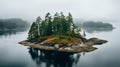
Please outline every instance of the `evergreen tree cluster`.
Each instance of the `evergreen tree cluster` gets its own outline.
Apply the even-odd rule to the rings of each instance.
[[[72,37],[81,35],[79,33],[80,29],[74,25],[76,24],[73,23],[73,19],[71,14],[69,12],[68,16],[65,16],[63,13],[63,12],[59,13],[54,14],[53,18],[50,13],[47,13],[44,20],[42,20],[40,16],[38,17],[37,17],[36,21],[32,23],[31,27],[28,34],[28,40],[29,40],[40,37],[41,36],[57,35],[62,36],[71,36]]]

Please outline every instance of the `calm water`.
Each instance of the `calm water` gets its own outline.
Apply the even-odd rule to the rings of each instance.
[[[4,34],[0,35],[0,67],[120,67],[120,37],[119,39],[120,28],[119,30],[120,24],[118,23],[114,23],[114,26],[117,28],[112,31],[99,31],[92,33],[87,33],[87,38],[93,37],[97,37],[99,38],[108,40],[109,42],[105,44],[100,46],[95,46],[99,48],[98,49],[92,52],[86,53],[81,53],[68,56],[58,55],[57,56],[52,54],[46,53],[48,54],[43,54],[37,53],[37,51],[33,49],[28,49],[28,47],[23,46],[19,44],[18,43],[18,42],[26,39],[27,35],[27,31],[23,32],[19,32],[10,34]]]

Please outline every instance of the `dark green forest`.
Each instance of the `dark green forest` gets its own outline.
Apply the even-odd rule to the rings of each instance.
[[[67,36],[71,37],[80,36],[80,32],[79,34],[80,29],[81,28],[79,28],[74,24],[72,15],[69,13],[68,16],[65,16],[63,13],[63,12],[59,13],[55,13],[54,16],[50,16],[52,15],[49,13],[46,14],[45,19],[43,19],[39,16],[40,17],[37,17],[36,21],[33,22],[30,29],[28,34],[28,38],[29,40],[32,39],[37,38],[41,36],[47,36],[54,35],[63,36]]]

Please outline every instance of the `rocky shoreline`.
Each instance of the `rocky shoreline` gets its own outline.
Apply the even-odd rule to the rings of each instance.
[[[96,45],[100,45],[103,44],[107,42],[108,41],[96,38],[92,38],[88,39],[84,39],[86,40],[83,42],[79,42],[75,45],[72,45],[68,46],[70,45],[66,46],[59,46],[59,44],[55,44],[49,43],[52,45],[45,44],[47,43],[39,42],[41,43],[32,42],[27,40],[19,42],[20,44],[25,46],[29,46],[36,49],[41,50],[54,51],[62,52],[73,53],[87,52],[93,51],[97,49],[97,48],[92,46]]]

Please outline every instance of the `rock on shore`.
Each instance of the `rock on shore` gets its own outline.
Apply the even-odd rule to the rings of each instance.
[[[76,42],[78,43],[74,45],[62,46],[62,47],[58,45],[60,44],[52,44],[51,42],[52,46],[42,42],[40,43],[31,42],[27,40],[19,42],[21,44],[25,46],[29,46],[33,48],[39,49],[40,50],[44,50],[55,51],[64,52],[75,53],[84,52],[88,52],[93,51],[97,49],[97,48],[92,46],[97,45],[98,45],[106,43],[108,41],[96,38],[89,38],[91,39],[86,39],[86,41],[82,42]]]

